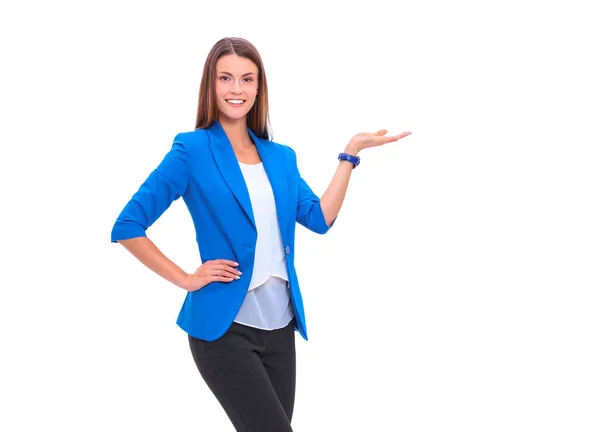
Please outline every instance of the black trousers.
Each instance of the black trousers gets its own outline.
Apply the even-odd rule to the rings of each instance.
[[[258,329],[233,322],[229,330],[220,338],[212,342],[201,340],[188,335],[192,355],[200,373],[206,383],[218,400],[238,432],[286,432],[293,431],[291,427],[296,385],[296,357],[294,327],[294,318],[285,328],[270,331]]]

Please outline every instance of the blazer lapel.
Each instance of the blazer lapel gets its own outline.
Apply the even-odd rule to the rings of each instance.
[[[227,136],[219,122],[215,121],[213,125],[206,129],[209,136],[209,144],[212,150],[217,166],[229,188],[245,212],[255,229],[256,227],[249,194],[240,168],[235,154]]]
[[[250,135],[256,145],[257,149],[273,191],[276,207],[278,220],[280,227],[282,233],[286,232],[288,218],[286,212],[289,192],[288,191],[288,183],[283,160],[280,152],[275,151],[276,146],[274,143],[258,138],[249,128],[248,130]]]
[[[215,121],[213,125],[206,129],[209,136],[209,143],[219,170],[228,186],[245,212],[256,230],[256,225],[252,209],[250,198],[244,178],[231,144],[219,122]],[[275,151],[275,144],[257,137],[248,127],[249,134],[255,144],[273,191],[281,233],[286,232],[287,224],[287,216],[286,212],[288,199],[288,183],[283,160],[279,152]]]

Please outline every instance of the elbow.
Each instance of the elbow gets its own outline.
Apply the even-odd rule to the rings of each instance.
[[[334,223],[338,215],[326,215],[319,200],[316,200],[309,205],[299,207],[297,212],[296,219],[299,223],[311,231],[318,234],[323,234],[327,233]]]
[[[139,224],[132,221],[117,221],[113,227],[111,234],[111,243],[118,243],[124,245],[127,240],[138,237],[146,237],[146,229]]]
[[[328,230],[332,227],[334,223],[337,218],[337,216],[333,216],[335,217],[326,217],[325,219],[325,223],[327,228],[326,229]]]
[[[328,218],[323,215],[319,215],[321,216],[314,219],[312,226],[312,231],[318,234],[324,235],[329,231],[335,222],[337,217]]]
[[[329,221],[326,222],[327,230],[328,232],[329,230],[333,225],[335,221],[335,217],[333,220]]]
[[[333,225],[336,219],[337,218],[334,218],[330,220],[328,219],[325,220],[325,224],[322,226],[320,228],[317,232],[320,234],[326,234],[330,229]]]
[[[329,210],[324,210],[321,200],[319,203],[318,210],[320,210],[320,218],[323,222],[318,224],[319,228],[320,234],[324,234],[328,232],[335,222],[337,218],[338,214],[334,214]]]

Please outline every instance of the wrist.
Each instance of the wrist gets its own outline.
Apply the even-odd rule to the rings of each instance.
[[[189,277],[190,275],[184,272],[180,272],[177,276],[175,280],[173,281],[176,286],[185,290],[189,290]]]
[[[357,156],[360,150],[356,145],[351,142],[346,146],[344,152],[352,156]]]

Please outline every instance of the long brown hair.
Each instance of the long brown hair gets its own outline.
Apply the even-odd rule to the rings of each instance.
[[[232,54],[251,60],[258,67],[258,94],[253,106],[246,116],[248,127],[259,137],[265,139],[271,139],[271,133],[269,127],[268,100],[268,90],[266,77],[262,60],[258,51],[254,45],[245,39],[236,37],[227,37],[220,40],[213,46],[206,59],[200,85],[196,124],[196,130],[212,126],[218,117],[218,109],[215,90],[216,70],[216,63],[222,56]]]

